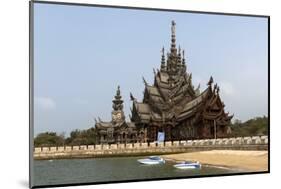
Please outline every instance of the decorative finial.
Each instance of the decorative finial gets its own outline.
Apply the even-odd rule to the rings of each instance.
[[[181,57],[181,48],[179,44],[178,51],[178,64],[180,67],[181,64],[181,60],[182,62]]]
[[[185,51],[183,49],[182,54],[183,58],[182,59],[182,64],[185,65]]]
[[[96,124],[98,122],[96,118],[94,118]]]
[[[118,85],[116,93],[116,96],[120,96],[121,92],[120,91],[120,86]]]
[[[210,86],[211,86],[213,82],[213,77],[211,76],[208,83],[206,84]]]
[[[133,102],[134,101],[136,100],[132,93],[130,91],[130,98]]]
[[[218,85],[217,90],[217,94],[219,94],[220,89]]]
[[[143,81],[146,86],[148,85],[144,77],[142,77]]]

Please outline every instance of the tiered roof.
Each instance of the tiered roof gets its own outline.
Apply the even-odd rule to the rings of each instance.
[[[218,85],[212,86],[213,82],[213,78],[211,77],[208,83],[208,87],[200,94],[199,86],[195,89],[192,83],[192,74],[187,72],[184,50],[176,47],[175,22],[172,20],[171,33],[171,45],[170,50],[165,58],[165,51],[162,47],[161,65],[159,70],[155,71],[154,84],[150,85],[143,79],[145,84],[144,97],[142,102],[138,102],[131,94],[131,99],[133,100],[132,121],[139,123],[170,123],[175,124],[175,123],[195,115],[195,113],[198,118],[203,116],[207,119],[217,119],[222,123],[228,122],[232,117],[224,113],[224,106],[220,99]],[[215,110],[217,106],[218,110]]]

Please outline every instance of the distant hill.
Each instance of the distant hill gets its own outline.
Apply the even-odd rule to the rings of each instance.
[[[242,122],[239,120],[235,120],[234,123],[231,124],[231,128],[232,132],[231,131],[231,136],[245,136],[264,135],[268,135],[268,117],[264,116],[262,117],[258,117]]]

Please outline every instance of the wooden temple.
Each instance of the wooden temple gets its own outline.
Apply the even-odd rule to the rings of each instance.
[[[145,86],[143,99],[140,103],[131,93],[130,95],[133,102],[131,113],[132,111],[131,122],[126,122],[123,110],[123,101],[120,94],[119,86],[113,103],[112,119],[110,122],[96,121],[96,125],[98,136],[98,143],[115,143],[138,142],[152,142],[157,141],[158,132],[164,133],[164,140],[166,141],[225,137],[228,133],[229,129],[229,125],[233,116],[223,110],[225,106],[220,96],[220,89],[218,85],[214,83],[212,75],[207,84],[207,88],[200,93],[200,85],[195,89],[192,83],[192,74],[187,72],[187,68],[184,51],[176,47],[175,21],[172,21],[171,32],[171,45],[170,50],[165,57],[164,47],[162,53],[160,69],[154,72],[154,82],[152,85],[148,84],[144,78],[143,79]]]
[[[145,134],[143,140],[146,141],[156,141],[158,132],[165,132],[165,141],[176,140],[180,140],[204,138],[210,138],[225,137],[229,129],[229,125],[233,115],[230,115],[223,110],[225,106],[219,95],[220,88],[217,84],[213,84],[213,80],[212,76],[207,84],[207,88],[204,91],[200,92],[199,86],[195,89],[192,83],[192,73],[187,73],[187,69],[184,51],[176,47],[175,21],[172,21],[171,32],[171,45],[170,50],[165,58],[164,47],[162,50],[162,54],[160,70],[154,71],[154,82],[151,86],[143,79],[145,84],[144,95],[142,102],[138,102],[131,93],[131,100],[133,101],[131,122],[134,122],[138,130],[142,130]]]

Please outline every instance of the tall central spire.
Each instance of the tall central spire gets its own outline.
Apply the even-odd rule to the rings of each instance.
[[[171,54],[172,54],[176,55],[177,51],[176,46],[176,41],[175,26],[176,24],[174,20],[172,21],[171,30]]]

